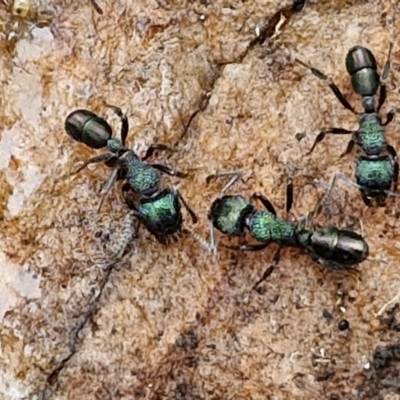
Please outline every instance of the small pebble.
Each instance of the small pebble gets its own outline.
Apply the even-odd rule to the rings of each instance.
[[[368,361],[368,363],[364,364],[363,368],[365,368],[363,369],[369,371],[371,369],[371,365]]]
[[[338,325],[339,330],[342,331],[349,329],[349,322],[346,320],[341,320]]]
[[[323,317],[328,320],[330,320],[334,317],[333,316],[328,310],[324,309],[323,310]]]

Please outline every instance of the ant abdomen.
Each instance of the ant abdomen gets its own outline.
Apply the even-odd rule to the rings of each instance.
[[[65,129],[68,135],[75,140],[84,144],[94,149],[98,149],[106,147],[108,142],[112,136],[112,130],[109,124],[102,118],[90,111],[82,109],[78,109],[68,115],[65,122]]]
[[[372,96],[376,94],[380,84],[380,78],[378,73],[376,60],[372,52],[367,48],[360,46],[353,46],[348,52],[346,58],[346,68],[351,78],[351,83],[354,91],[361,96]]]

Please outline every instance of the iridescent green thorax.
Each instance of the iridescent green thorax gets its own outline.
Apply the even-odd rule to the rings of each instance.
[[[214,227],[223,233],[234,236],[242,236],[245,232],[245,219],[248,214],[254,210],[254,208],[248,200],[241,196],[237,195],[235,196],[225,196],[215,200],[211,207],[209,215],[209,219],[213,221]]]
[[[157,237],[162,237],[174,234],[176,232],[180,229],[182,222],[182,217],[179,200],[174,191],[166,189],[153,198],[145,199],[140,199],[137,209],[140,214],[141,221],[151,233]]]
[[[295,225],[288,222],[278,217],[267,211],[256,211],[249,219],[248,224],[252,237],[258,241],[263,242],[267,242],[271,241],[281,243],[287,245],[296,245],[295,232]]]
[[[387,143],[384,128],[382,125],[382,123],[380,115],[376,113],[369,113],[367,114],[362,114],[360,117],[360,128],[357,137],[357,143],[363,150],[367,155],[378,155],[382,153],[386,147]]]
[[[159,171],[147,164],[135,155],[127,158],[124,164],[124,177],[133,191],[138,194],[148,196],[156,192],[159,186],[161,177]]]
[[[386,155],[375,158],[361,156],[358,160],[356,166],[356,179],[358,184],[365,188],[367,192],[372,191],[378,191],[381,193],[385,190],[390,190],[394,174],[394,168],[393,163],[390,157]]]

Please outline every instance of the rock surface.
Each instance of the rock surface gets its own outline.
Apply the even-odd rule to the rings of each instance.
[[[327,270],[296,249],[284,249],[277,269],[256,291],[252,288],[272,260],[276,245],[257,253],[234,253],[220,247],[217,255],[208,254],[190,234],[167,247],[158,243],[143,229],[124,259],[114,263],[108,250],[121,229],[127,210],[117,186],[113,188],[100,213],[96,214],[100,191],[110,171],[98,164],[70,177],[77,165],[97,152],[71,140],[64,132],[64,118],[75,108],[87,108],[107,118],[118,133],[120,121],[103,104],[119,105],[130,117],[129,145],[142,154],[151,143],[166,143],[175,149],[171,154],[157,154],[157,160],[192,174],[190,180],[167,179],[168,184],[177,186],[201,220],[195,227],[186,216],[187,226],[208,239],[207,210],[225,182],[205,183],[205,177],[218,171],[240,169],[246,176],[232,191],[248,196],[257,191],[263,192],[284,216],[286,177],[293,177],[296,190],[294,214],[298,218],[312,210],[337,170],[354,177],[355,153],[339,159],[348,142],[348,136],[327,137],[310,156],[306,154],[322,127],[337,126],[357,130],[357,120],[335,98],[327,85],[293,60],[297,57],[330,75],[360,112],[360,99],[352,92],[344,61],[348,49],[358,43],[371,48],[382,68],[391,42],[395,41],[384,113],[400,104],[400,67],[398,2],[386,0],[378,2],[312,0],[284,25],[282,19],[264,43],[254,44],[258,30],[292,2],[270,1],[98,0],[105,13],[99,16],[88,1],[49,1],[37,3],[31,17],[16,23],[3,3],[0,9],[0,77],[0,177],[1,185],[0,296],[0,393],[5,400],[36,399],[244,399],[394,399],[400,392],[399,310],[391,306],[378,317],[376,312],[399,292],[398,262],[400,258],[398,201],[388,200],[386,208],[367,208],[356,190],[341,182],[316,222],[362,230],[371,248],[371,257],[356,269],[346,273]],[[386,128],[389,142],[399,151],[398,118]],[[339,331],[338,322],[345,318],[350,322],[350,330]],[[41,16],[51,16],[50,22],[40,24]],[[218,241],[228,240],[218,233]]]

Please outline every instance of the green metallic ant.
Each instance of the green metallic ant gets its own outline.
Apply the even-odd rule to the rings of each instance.
[[[261,201],[266,210],[260,210],[244,197],[239,195],[225,195],[226,191],[242,177],[243,173],[239,171],[225,172],[208,176],[206,181],[225,176],[232,176],[231,180],[222,190],[219,196],[212,204],[208,215],[210,223],[210,241],[208,245],[209,251],[216,251],[215,228],[229,237],[244,237],[248,231],[251,237],[259,243],[236,245],[221,245],[225,247],[236,250],[258,251],[264,249],[271,243],[277,243],[280,247],[275,255],[273,264],[264,274],[263,279],[272,272],[273,266],[279,259],[279,253],[282,246],[296,247],[306,251],[312,259],[337,270],[350,268],[364,261],[369,256],[369,248],[364,238],[360,235],[350,230],[340,229],[330,226],[317,229],[310,229],[306,228],[314,214],[310,213],[307,217],[298,222],[294,223],[278,217],[273,205],[265,196],[259,193],[254,193],[251,198]],[[286,212],[289,213],[293,203],[293,186],[290,182],[287,187],[286,202]]]
[[[73,173],[78,173],[90,164],[95,163],[103,163],[114,170],[102,190],[103,194],[99,206],[99,212],[107,194],[117,180],[124,180],[122,188],[127,205],[131,210],[130,214],[134,216],[163,244],[167,244],[172,236],[180,232],[182,225],[181,203],[186,208],[195,224],[198,218],[185,201],[177,189],[162,189],[162,173],[183,178],[188,175],[163,165],[154,163],[150,164],[145,161],[157,150],[169,150],[166,145],[156,144],[149,147],[144,157],[140,158],[134,151],[126,147],[126,140],[129,129],[128,119],[119,107],[109,106],[120,117],[122,124],[120,136],[121,140],[112,137],[112,130],[109,124],[103,119],[90,111],[80,109],[73,112],[68,115],[65,122],[65,128],[68,135],[76,141],[81,142],[94,149],[107,148],[108,152],[91,158]]]
[[[331,184],[331,188],[326,195],[329,195],[337,179],[341,179],[360,190],[364,203],[370,207],[375,201],[378,206],[384,206],[387,196],[400,197],[396,194],[399,171],[398,157],[395,148],[387,143],[384,127],[392,121],[396,113],[400,113],[400,108],[395,108],[388,112],[384,124],[379,112],[386,99],[386,81],[389,74],[392,43],[389,49],[389,53],[380,77],[378,73],[376,59],[370,50],[361,46],[356,46],[350,49],[346,57],[346,68],[350,76],[353,90],[360,95],[364,112],[360,113],[356,112],[333,81],[333,80],[318,70],[297,59],[296,61],[310,70],[318,78],[326,82],[342,105],[358,117],[359,129],[354,131],[334,127],[323,129],[316,138],[309,154],[314,150],[317,144],[323,140],[326,134],[353,135],[346,150],[341,157],[351,153],[355,145],[359,146],[365,154],[359,157],[356,164],[355,182],[342,173],[336,173]],[[375,99],[379,88],[378,105]],[[389,191],[393,184],[393,192]]]

